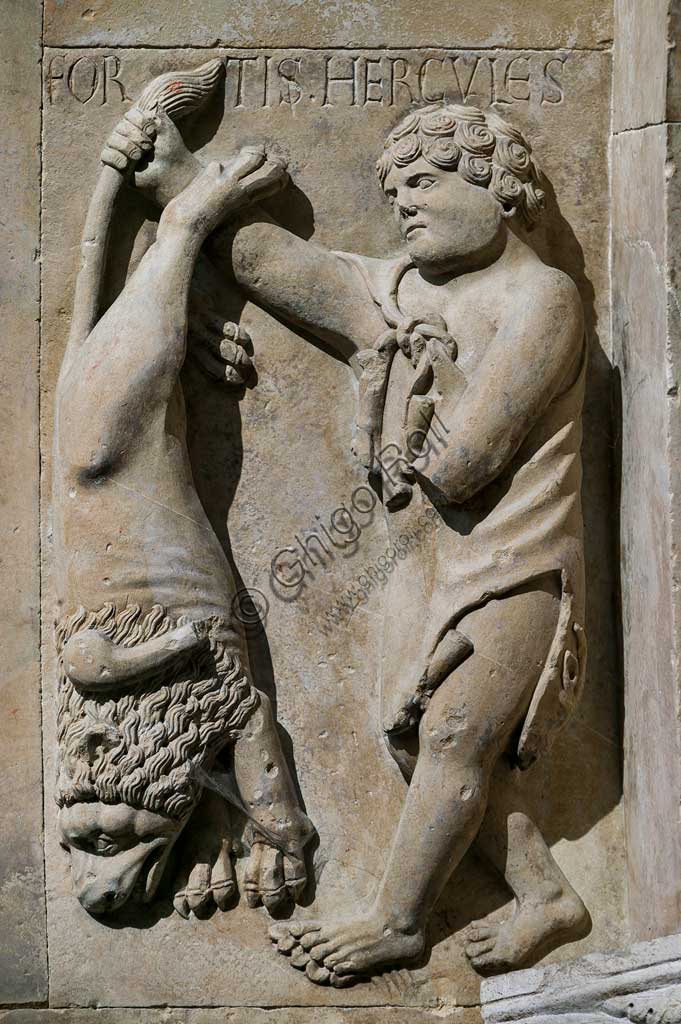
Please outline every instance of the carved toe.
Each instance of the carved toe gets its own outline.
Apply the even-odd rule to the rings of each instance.
[[[323,985],[325,984],[329,984],[331,972],[311,959],[306,966],[305,971],[307,977],[314,983]]]
[[[290,933],[286,933],[277,943],[277,947],[278,951],[286,955],[290,954],[299,944],[296,940]]]
[[[289,923],[276,922],[270,926],[268,932],[270,939],[273,943],[277,943],[290,934]]]
[[[468,943],[465,948],[465,952],[469,959],[476,959],[482,955],[490,952],[495,947],[495,942],[493,938],[489,938],[480,941]]]
[[[300,969],[304,969],[310,961],[310,956],[298,944],[291,954],[291,959],[290,961],[293,966]]]
[[[174,895],[173,904],[175,910],[182,918],[187,919],[189,918],[190,912],[185,890],[180,890]]]
[[[236,883],[231,879],[211,883],[211,889],[214,901],[218,909],[223,911],[227,910],[233,902],[237,891]]]

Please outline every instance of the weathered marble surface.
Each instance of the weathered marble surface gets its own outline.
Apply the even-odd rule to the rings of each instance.
[[[61,1010],[31,1009],[0,1011],[0,1024],[317,1024],[323,1018],[323,1024],[385,1024],[387,1013],[390,1024],[478,1024],[480,1018],[477,1010],[433,1010],[391,1008],[327,1009],[321,1019],[319,1009],[299,1007],[263,1010],[251,1007],[241,1009],[215,1008],[191,1009],[172,1008],[156,1009],[65,1009]]]
[[[681,923],[680,857],[677,828],[659,829],[659,823],[677,803],[680,783],[677,713],[678,701],[677,643],[679,611],[673,572],[676,526],[671,514],[677,461],[678,355],[675,351],[676,317],[667,277],[666,223],[672,223],[672,209],[667,206],[676,183],[665,171],[674,155],[677,129],[660,126],[616,136],[613,146],[613,322],[617,364],[621,369],[622,415],[622,517],[624,670],[628,682],[625,745],[625,783],[629,808],[627,813],[629,893],[635,935],[647,937],[673,930]]]
[[[0,502],[0,646],[2,650],[0,697],[3,724],[0,733],[0,775],[2,782],[0,810],[0,1003],[34,1002],[46,998],[47,984],[41,790],[42,780],[39,685],[40,659],[38,518],[39,514],[38,375],[39,316],[40,60],[41,3],[27,0],[26,4],[10,6],[3,14],[3,29],[0,40],[0,91],[7,116],[0,141],[0,187],[3,197],[3,214],[0,220],[0,247],[3,257],[0,304],[3,328],[3,353],[0,374],[0,476],[2,491]]]
[[[350,626],[329,624],[328,609],[354,577],[386,551],[386,540],[377,516],[363,528],[358,555],[319,571],[299,600],[285,604],[269,591],[269,568],[273,554],[332,513],[363,480],[348,450],[354,398],[347,372],[267,315],[247,305],[243,319],[254,339],[259,381],[240,406],[242,441],[229,425],[224,394],[207,389],[203,378],[187,377],[195,474],[212,519],[223,532],[226,503],[241,473],[228,525],[242,580],[266,594],[270,604],[266,636],[255,635],[253,657],[262,681],[275,680],[279,717],[288,732],[305,805],[320,831],[318,908],[339,906],[368,892],[383,861],[404,791],[378,732],[375,655],[381,592],[353,613]],[[593,349],[585,427],[587,547],[591,684],[575,722],[529,779],[534,806],[563,868],[596,912],[590,938],[556,955],[597,948],[622,933],[621,843],[612,623],[608,617],[612,581],[608,554],[609,440],[607,334],[596,322],[607,322],[606,207],[607,55],[580,51],[563,55],[562,100],[544,74],[553,52],[528,57],[530,101],[509,99],[509,112],[529,134],[561,204],[537,235],[539,250],[577,279],[587,310]],[[126,917],[114,931],[87,916],[73,900],[66,860],[56,844],[52,807],[47,820],[52,992],[53,1003],[198,1004],[367,1003],[477,1003],[478,981],[465,962],[457,933],[470,920],[508,899],[474,860],[463,866],[434,928],[435,947],[428,965],[413,972],[400,971],[339,994],[312,987],[268,947],[265,918],[243,907],[207,921],[182,921],[162,906],[152,928]],[[243,142],[274,138],[288,158],[299,191],[288,213],[297,229],[331,246],[374,254],[391,251],[397,240],[372,170],[378,146],[401,108],[384,103],[351,103],[350,85],[333,87],[332,105],[322,112],[305,96],[291,108],[281,97],[297,97],[276,79],[269,107],[262,107],[262,77],[243,78],[243,108],[237,108],[238,65],[233,64],[219,132],[215,118],[194,132],[203,156],[221,156]],[[123,109],[120,85],[131,98],[155,74],[181,62],[194,65],[201,53],[154,50],[56,50],[46,51],[45,164],[45,317],[49,326],[42,367],[46,401],[50,402],[64,343],[80,227],[97,168],[91,140],[104,137]],[[517,54],[480,52],[462,59],[477,75],[469,100],[489,104],[495,66],[505,68]],[[53,663],[46,664],[46,778],[53,777]],[[277,59],[300,59],[323,82],[325,52],[281,50]],[[146,208],[130,197],[128,237],[118,241],[121,267]],[[45,525],[45,615],[51,615],[49,524]],[[589,158],[572,165],[565,158],[564,139],[575,137]],[[438,53],[408,52],[414,68]],[[92,964],[107,955],[110,970],[94,974]],[[374,53],[355,53],[363,72]],[[270,503],[262,505],[262,478],[267,478]],[[169,977],[168,957],[179,966]]]
[[[313,987],[274,952],[267,938],[267,916],[244,906],[204,921],[176,917],[169,896],[147,920],[131,913],[108,925],[89,917],[74,901],[66,857],[57,842],[53,797],[55,738],[51,518],[51,409],[68,326],[84,211],[98,171],[98,146],[144,83],[163,70],[216,55],[230,57],[225,103],[190,132],[202,158],[224,156],[248,141],[276,140],[299,189],[277,208],[296,230],[329,246],[380,256],[397,247],[397,237],[372,169],[384,135],[411,102],[433,100],[441,93],[485,106],[492,102],[527,133],[554,188],[548,222],[535,235],[539,252],[577,280],[587,316],[591,353],[584,431],[589,677],[583,704],[552,752],[527,778],[531,804],[561,866],[593,913],[593,930],[587,938],[552,954],[551,961],[626,943],[624,843],[620,795],[617,640],[611,475],[616,433],[612,426],[609,320],[607,139],[609,128],[611,5],[603,1],[478,3],[417,5],[382,2],[247,4],[194,3],[47,0],[45,7],[41,389],[43,393],[43,699],[51,1006],[65,1009],[0,1010],[0,1021],[22,1024],[166,1024],[382,1024],[479,1022],[479,982],[463,955],[461,931],[473,916],[508,914],[508,894],[472,856],[460,868],[432,925],[429,962],[341,992]],[[347,369],[248,303],[242,317],[253,335],[259,381],[239,406],[192,369],[186,374],[194,474],[212,521],[223,540],[228,527],[243,584],[263,592],[269,604],[266,633],[253,632],[251,653],[260,684],[274,693],[306,810],[319,829],[317,908],[340,908],[370,892],[382,867],[405,790],[379,732],[376,651],[384,593],[377,587],[346,622],[334,609],[348,587],[386,552],[387,540],[378,514],[363,517],[357,553],[316,569],[301,597],[286,604],[270,588],[270,561],[277,550],[324,523],[365,479],[349,452],[355,393]],[[8,523],[1,621],[3,650],[19,668],[2,676],[7,700],[0,768],[11,784],[3,800],[3,855],[0,859],[0,1003],[40,1002],[48,998],[42,871],[38,693],[36,364],[38,100],[17,70],[20,57],[36,77],[40,30],[37,3],[9,4],[2,40],[10,48],[9,104],[21,149],[9,148],[3,195],[21,187],[18,217],[9,224],[7,290],[12,306],[1,384],[3,421],[22,444],[4,449],[2,531]],[[125,228],[117,239],[113,293],[153,235],[152,210],[130,195],[122,205]],[[621,158],[640,157],[642,191],[649,159],[662,167],[664,142],[651,157],[619,141]],[[225,300],[224,313],[239,314],[239,302]],[[6,968],[5,948],[21,962]],[[648,522],[631,524],[645,540]],[[672,850],[663,870],[677,870]]]
[[[352,0],[330,5],[321,0],[301,4],[295,0],[285,0],[274,7],[261,2],[251,5],[235,5],[227,11],[221,0],[206,0],[185,9],[170,8],[166,0],[145,0],[144,8],[133,0],[123,3],[104,0],[47,0],[45,7],[45,44],[63,46],[96,45],[213,46],[298,46],[304,39],[311,45],[351,47],[356,46],[441,46],[445,34],[453,44],[464,47],[501,47],[538,49],[556,47],[594,49],[605,48],[612,42],[612,5],[604,0],[574,0],[568,5],[512,0],[501,10],[494,0],[484,0],[477,4],[457,4],[454,25],[449,0],[438,0],[426,6],[396,5],[390,0]]]
[[[677,0],[650,0],[646,2],[631,0],[617,0],[614,6],[615,27],[613,90],[613,131],[617,133],[670,121],[678,120],[681,100],[681,83],[679,79],[679,58],[677,46],[680,12]]]
[[[677,1024],[681,1019],[681,937],[670,937],[638,944],[623,952],[591,955],[570,963],[528,970],[483,982],[481,995],[485,1024],[604,1024],[623,1019],[640,1024]]]

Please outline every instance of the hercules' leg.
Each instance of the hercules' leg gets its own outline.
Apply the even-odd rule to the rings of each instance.
[[[321,921],[294,921],[271,930],[283,953],[291,953],[294,966],[304,966],[311,980],[341,985],[355,975],[369,973],[380,966],[417,957],[424,948],[425,922],[448,879],[477,834],[485,812],[492,770],[525,712],[550,647],[558,617],[559,597],[554,587],[538,585],[520,590],[467,615],[457,627],[472,641],[474,652],[437,688],[421,721],[418,759],[384,874],[371,905],[357,908],[344,918]]]
[[[507,761],[502,759],[495,774],[486,813],[475,845],[504,877],[515,897],[515,910],[508,920],[497,922],[490,920],[476,921],[468,928],[466,951],[473,967],[484,972],[505,971],[533,962],[561,942],[584,935],[591,921],[585,906],[555,861],[541,833],[524,809],[519,780]]]

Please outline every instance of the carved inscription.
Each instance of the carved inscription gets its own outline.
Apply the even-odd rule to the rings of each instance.
[[[505,106],[521,104],[548,106],[562,103],[564,98],[563,71],[569,57],[534,53],[489,55],[451,51],[432,52],[426,56],[375,52],[370,55],[335,51],[319,54],[302,53],[298,56],[265,54],[242,56],[226,55],[226,106],[248,110],[285,105],[291,107],[318,106],[326,110],[336,107],[364,108],[402,106],[415,102],[434,103],[442,101]]]
[[[60,92],[82,105],[90,104],[103,105],[111,99],[120,103],[130,99],[121,80],[121,58],[115,54],[93,55],[72,55],[56,54],[49,60],[46,85],[49,102],[53,103]]]
[[[411,103],[460,102],[503,108],[515,105],[556,106],[564,101],[564,70],[569,56],[538,53],[479,54],[459,51],[430,51],[427,55],[391,52],[353,53],[346,51],[308,52],[290,53],[225,53],[222,57],[226,68],[225,104],[228,108],[247,111],[265,108],[353,108],[402,107]],[[47,63],[46,90],[50,104],[63,97],[82,105],[103,105],[110,101],[121,103],[128,99],[122,75],[124,58],[116,54],[93,55],[57,53]]]

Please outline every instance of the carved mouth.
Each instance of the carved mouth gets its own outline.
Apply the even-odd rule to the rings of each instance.
[[[410,224],[406,229],[405,234],[405,238],[409,238],[412,233],[417,230],[425,230],[425,225],[421,224]]]
[[[150,902],[156,892],[166,865],[166,854],[168,850],[168,843],[161,841],[150,852],[145,859],[132,893],[133,901],[146,903]]]

